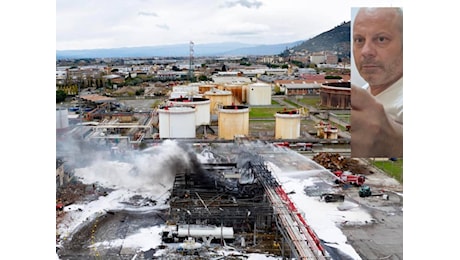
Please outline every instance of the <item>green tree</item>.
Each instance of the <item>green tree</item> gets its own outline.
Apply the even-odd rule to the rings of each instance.
[[[291,62],[298,67],[303,68],[306,66],[304,65],[303,62],[295,60],[292,60]]]
[[[144,95],[144,89],[138,89],[137,91],[136,89],[135,95],[138,96]]]
[[[209,78],[205,75],[200,75],[198,79],[200,81],[207,81],[208,79]]]
[[[65,101],[65,100],[67,96],[66,92],[62,90],[56,90],[56,103],[59,103]]]

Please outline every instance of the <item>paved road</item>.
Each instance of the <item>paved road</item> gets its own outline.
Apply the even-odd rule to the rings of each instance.
[[[366,184],[373,188],[374,194],[380,192],[380,190],[387,190],[389,195],[389,199],[385,200],[380,197],[370,197],[362,198],[358,196],[357,188],[347,191],[347,198],[362,207],[368,209],[375,222],[365,226],[343,225],[342,230],[350,243],[364,260],[381,259],[398,260],[403,259],[403,186],[397,181],[389,177],[382,171],[371,166],[364,161],[360,161],[370,167],[374,174],[366,176]]]
[[[391,206],[386,209],[377,209],[361,204],[364,207],[368,208],[374,218],[375,222],[361,227],[343,225],[342,230],[347,237],[347,239],[359,255],[364,259],[383,259],[398,260],[403,259],[403,219],[402,206],[400,206],[401,210],[395,210]]]

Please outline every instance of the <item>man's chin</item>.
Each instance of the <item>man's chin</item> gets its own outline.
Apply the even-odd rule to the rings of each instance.
[[[379,75],[375,73],[371,74],[362,74],[363,79],[368,83],[371,85],[373,85],[377,84],[381,81],[380,79],[380,75]]]
[[[370,77],[373,76],[378,76],[381,72],[382,74],[382,71],[380,67],[364,67],[366,68],[362,68],[361,73],[362,75],[366,75]]]

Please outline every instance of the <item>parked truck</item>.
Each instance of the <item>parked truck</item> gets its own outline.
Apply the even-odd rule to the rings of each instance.
[[[361,186],[364,184],[365,180],[365,176],[360,175],[356,175],[348,171],[344,171],[338,170],[332,173],[338,177],[338,178],[336,181],[337,184],[343,183],[342,184],[346,183],[351,184],[357,186]]]

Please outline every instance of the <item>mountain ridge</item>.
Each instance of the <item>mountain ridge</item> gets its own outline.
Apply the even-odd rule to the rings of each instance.
[[[286,52],[287,50],[316,52],[321,51],[336,51],[339,57],[350,57],[350,22],[343,22],[343,23],[310,39],[278,44],[250,44],[238,42],[231,42],[211,43],[203,44],[195,43],[193,47],[195,57],[216,56],[232,56],[255,55],[278,55]],[[133,58],[150,57],[186,57],[190,55],[190,43],[178,44],[151,46],[130,47],[108,48],[73,50],[56,50],[56,59],[71,58],[118,58],[129,57]]]
[[[63,58],[110,58],[133,57],[153,57],[158,56],[169,57],[190,56],[190,44],[173,44],[171,45],[148,46],[136,47],[104,48],[98,49],[66,50],[56,50],[56,56],[58,59]],[[279,54],[287,48],[290,48],[302,42],[302,40],[290,43],[270,44],[249,44],[237,42],[210,43],[208,44],[194,44],[194,57],[207,56],[245,55],[270,55]]]

